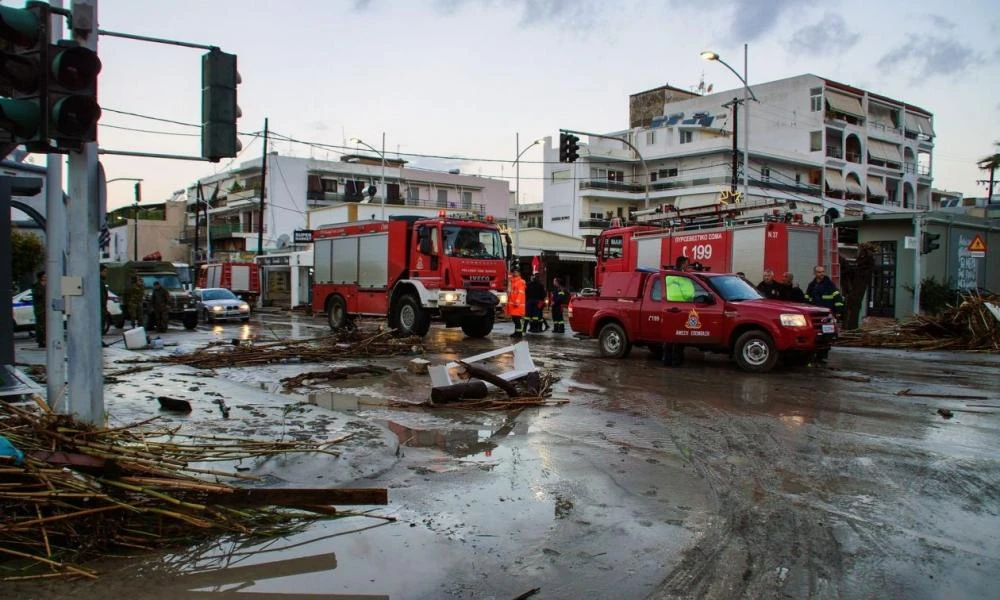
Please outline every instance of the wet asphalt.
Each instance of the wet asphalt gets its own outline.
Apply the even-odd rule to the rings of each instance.
[[[400,370],[395,376],[352,379],[283,395],[274,384],[277,378],[316,366],[288,364],[269,369],[217,369],[217,378],[235,394],[261,394],[271,399],[245,400],[257,413],[248,426],[262,436],[279,435],[278,414],[289,417],[284,405],[314,399],[299,425],[306,429],[328,428],[330,436],[346,426],[367,432],[358,448],[333,463],[317,460],[272,468],[266,474],[289,485],[388,487],[390,503],[371,512],[396,519],[395,523],[360,515],[318,523],[295,535],[253,546],[226,539],[150,557],[96,563],[106,575],[96,581],[8,586],[22,598],[231,598],[252,593],[274,598],[514,598],[538,587],[534,598],[993,598],[1000,565],[1000,355],[835,349],[826,368],[781,368],[767,375],[744,374],[723,356],[706,356],[689,349],[685,367],[667,369],[638,349],[626,360],[600,359],[593,341],[544,334],[528,337],[535,364],[557,377],[552,397],[570,400],[563,406],[525,409],[519,413],[392,407],[390,401],[421,401],[429,397],[429,380],[402,370],[410,356],[370,361]],[[249,327],[226,325],[165,334],[186,349],[216,338],[308,338],[326,332],[322,319],[262,313]],[[488,340],[465,340],[460,331],[433,327],[423,357],[437,363],[507,345],[510,324],[501,324]],[[134,401],[143,385],[157,390],[189,381],[182,372],[166,370],[113,385],[106,393],[118,419],[138,419],[146,409]]]

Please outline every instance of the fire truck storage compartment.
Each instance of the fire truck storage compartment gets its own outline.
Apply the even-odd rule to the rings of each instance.
[[[637,238],[637,258],[636,263],[637,267],[662,268],[663,266],[662,248],[664,239],[662,235],[658,235],[655,237]]]
[[[732,233],[733,237],[732,245],[735,250],[732,257],[731,272],[744,272],[750,281],[757,282],[762,279],[764,267],[766,228],[759,225],[753,225],[747,227],[734,229]]]
[[[316,283],[357,284],[361,289],[386,288],[388,280],[388,236],[386,232],[368,235],[318,239],[314,244],[314,274]]]
[[[787,271],[792,272],[797,282],[802,282],[803,288],[812,276],[812,272],[817,263],[817,257],[820,246],[820,231],[815,229],[799,229],[790,227],[788,231],[788,250]]]

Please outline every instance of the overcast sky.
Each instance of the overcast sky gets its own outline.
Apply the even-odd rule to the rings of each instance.
[[[923,107],[935,115],[934,186],[984,196],[975,160],[991,152],[1000,134],[1000,20],[995,1],[847,0],[820,2],[805,0],[199,0],[99,0],[101,29],[216,45],[238,56],[243,83],[239,88],[240,130],[251,134],[262,130],[265,116],[276,134],[338,146],[355,136],[379,148],[384,131],[387,151],[465,158],[440,160],[405,157],[417,165],[513,179],[516,131],[523,145],[564,128],[605,132],[627,128],[629,94],[666,84],[690,90],[703,79],[720,91],[740,84],[723,66],[699,59],[700,50],[712,49],[741,71],[743,43],[749,43],[749,81],[753,84],[810,72]],[[112,109],[189,123],[200,121],[200,50],[101,36],[99,52],[105,67],[100,77],[101,147],[198,156],[201,145],[195,128],[127,116]],[[161,201],[197,177],[212,174],[228,165],[104,156],[107,177],[144,177],[144,201]],[[525,152],[521,170],[523,202],[541,201],[539,148]],[[281,141],[270,146],[283,154],[337,158],[339,152]],[[121,183],[109,186],[109,209],[131,202],[132,185]],[[261,156],[261,140],[244,135],[241,161]],[[186,134],[194,137],[130,131],[111,126]]]

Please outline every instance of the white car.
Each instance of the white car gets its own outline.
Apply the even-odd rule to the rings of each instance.
[[[15,295],[12,299],[12,306],[15,331],[33,331],[35,325],[32,290],[28,289]],[[105,334],[113,323],[119,329],[125,325],[120,304],[121,298],[109,290],[107,304],[107,310],[111,317],[106,324]]]
[[[230,290],[223,288],[204,288],[193,291],[197,304],[200,318],[208,323],[218,320],[229,319],[238,319],[244,323],[250,320],[250,305],[245,301],[239,298]]]

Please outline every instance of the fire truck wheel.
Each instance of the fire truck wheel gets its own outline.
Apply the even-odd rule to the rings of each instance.
[[[748,372],[766,372],[772,370],[778,359],[778,354],[769,335],[759,330],[753,330],[744,333],[739,337],[735,345],[735,359],[741,370]]]
[[[602,356],[613,358],[624,358],[628,356],[631,350],[631,344],[623,328],[618,323],[608,323],[601,328],[599,335],[599,346]]]
[[[422,336],[426,335],[430,327],[430,319],[428,314],[421,306],[417,299],[412,295],[408,294],[400,298],[396,304],[394,311],[394,317],[393,322],[395,322],[397,331],[401,337],[418,336]]]
[[[483,315],[470,316],[463,320],[461,324],[462,331],[470,338],[482,338],[488,336],[492,331],[494,324],[494,313],[490,311]]]
[[[348,318],[345,300],[340,296],[332,296],[328,302],[327,309],[328,322],[331,329],[335,331],[345,329],[348,322]]]

